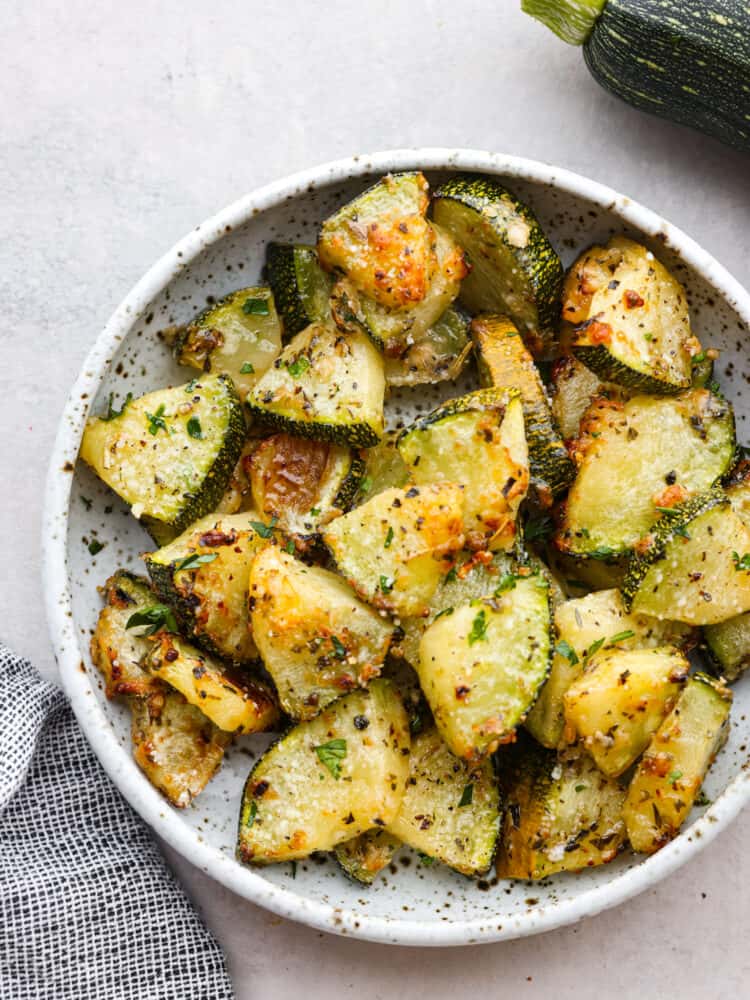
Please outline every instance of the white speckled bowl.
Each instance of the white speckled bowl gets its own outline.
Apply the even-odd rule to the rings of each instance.
[[[331,861],[299,863],[295,877],[289,864],[261,870],[243,867],[234,858],[234,838],[242,786],[258,743],[248,738],[231,750],[219,774],[191,809],[172,809],[143,776],[131,759],[127,708],[106,701],[88,653],[88,639],[101,604],[95,587],[120,565],[140,570],[139,554],[150,541],[126,509],[76,458],[88,409],[100,410],[108,394],[140,393],[185,379],[155,335],[159,328],[188,318],[212,296],[258,280],[268,239],[313,240],[320,220],[377,176],[396,169],[422,168],[433,182],[445,171],[472,170],[499,176],[531,204],[566,264],[584,247],[623,229],[649,245],[688,287],[695,330],[705,343],[723,348],[720,381],[736,408],[741,439],[749,407],[742,374],[747,371],[750,296],[708,253],[653,212],[595,182],[545,164],[488,152],[424,149],[380,153],[327,164],[270,185],[243,198],[191,232],[150,269],[122,303],[99,336],[70,395],[57,438],[48,479],[43,537],[47,613],[62,681],[83,730],[109,775],[143,818],[184,857],[239,894],[279,914],[331,932],[404,945],[454,945],[513,938],[570,923],[629,898],[682,865],[734,817],[750,796],[750,781],[745,744],[750,743],[750,681],[737,683],[731,737],[706,781],[711,807],[695,810],[681,836],[647,860],[626,853],[609,866],[538,883],[475,883],[445,869],[420,867],[407,850],[369,891],[348,882]],[[393,418],[433,404],[435,391],[403,391],[390,406]],[[107,547],[92,559],[85,542],[95,530]],[[81,497],[94,501],[88,510]]]

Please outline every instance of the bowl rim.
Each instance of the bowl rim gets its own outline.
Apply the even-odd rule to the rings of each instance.
[[[42,531],[42,571],[47,619],[62,685],[87,739],[104,768],[129,803],[164,841],[197,867],[237,894],[279,915],[325,931],[378,942],[415,946],[461,945],[511,939],[558,928],[617,905],[658,882],[694,856],[728,825],[750,798],[750,770],[743,768],[692,827],[658,852],[606,882],[570,898],[533,906],[500,925],[486,917],[446,923],[423,924],[415,920],[370,916],[365,912],[346,910],[274,884],[202,840],[150,784],[116,736],[101,707],[74,628],[67,565],[68,514],[73,471],[88,410],[123,339],[151,301],[200,253],[249,219],[304,192],[370,174],[407,169],[473,171],[545,184],[588,200],[622,218],[623,223],[662,240],[709,283],[750,327],[750,295],[708,252],[658,214],[606,186],[565,169],[534,160],[488,151],[432,147],[384,151],[327,162],[265,185],[236,200],[183,237],[151,267],[118,306],[93,345],[72,388],[58,427],[47,476]]]

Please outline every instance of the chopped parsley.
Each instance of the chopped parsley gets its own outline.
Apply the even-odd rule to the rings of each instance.
[[[735,570],[740,571],[750,572],[750,553],[745,553],[740,557],[737,552],[733,552],[732,554]]]
[[[252,799],[251,802],[248,815],[245,821],[245,827],[248,829],[252,827],[255,821],[256,816],[258,811],[256,802]]]
[[[362,494],[366,494],[371,490],[372,486],[372,477],[366,476],[360,481],[359,489]]]
[[[347,650],[345,646],[337,636],[333,635],[330,638],[335,654],[338,659],[344,659],[347,655]]]
[[[613,635],[608,641],[608,647],[631,638],[635,637],[635,632],[632,630],[626,630]]]
[[[286,552],[290,555],[294,555],[296,551],[296,548],[294,540],[290,538],[287,542],[284,548]]]
[[[120,409],[118,410],[113,407],[114,394],[109,394],[107,414],[100,419],[106,421],[110,421],[122,415],[127,407],[133,401],[133,395],[129,392],[125,398]]]
[[[191,416],[187,422],[186,427],[188,435],[192,438],[201,440],[203,436],[200,421],[197,416]]]
[[[268,301],[267,299],[251,297],[245,300],[242,306],[243,313],[247,315],[251,315],[268,316],[270,313]]]
[[[97,538],[93,538],[88,545],[88,551],[92,556],[96,556],[105,547],[104,543],[100,542]]]
[[[392,526],[389,526],[384,543],[384,548],[389,548],[392,543],[394,536],[394,531]]]
[[[547,513],[529,517],[526,523],[524,530],[524,539],[529,542],[546,540],[552,534],[554,527],[552,518]]]
[[[148,626],[142,635],[146,636],[152,635],[163,628],[170,632],[177,633],[177,624],[172,610],[168,606],[159,603],[140,610],[131,615],[126,624],[126,629],[131,629],[140,626]]]
[[[393,588],[395,582],[393,578],[390,578],[384,575],[380,575],[379,583],[379,587],[382,593],[387,594],[391,592]]]
[[[273,535],[273,530],[277,522],[277,518],[273,516],[269,525],[264,524],[263,522],[253,521],[249,522],[252,528],[258,536],[264,539],[270,539]]]
[[[314,507],[310,509],[309,514],[312,517],[318,517],[321,513],[321,509]]]
[[[184,387],[184,391],[189,394],[193,392],[198,384],[198,379],[197,377],[190,380]]]
[[[485,609],[483,609],[478,612],[473,621],[471,630],[468,636],[468,643],[470,646],[479,640],[486,641],[487,621]]]
[[[451,607],[446,607],[437,613],[433,618],[433,622],[444,616],[447,616],[453,614],[455,608]]]
[[[460,800],[458,804],[458,808],[466,807],[472,803],[473,799],[473,791],[474,787],[473,783],[469,783],[464,788]]]
[[[454,565],[448,572],[445,577],[445,583],[451,583],[456,581],[458,576],[456,567]]]
[[[292,362],[288,362],[286,366],[289,373],[293,378],[296,378],[303,374],[310,366],[310,361],[305,355],[301,355]]]
[[[585,553],[587,557],[598,560],[605,560],[609,559],[615,555],[615,550],[610,547],[604,546],[599,546],[596,548]]]
[[[167,426],[164,419],[165,405],[161,404],[157,409],[155,414],[145,413],[146,419],[148,423],[148,430],[151,435],[156,436],[160,430],[167,431]]]
[[[691,537],[687,529],[684,525],[677,525],[672,529],[674,534],[685,539],[690,540]]]
[[[575,651],[566,640],[560,640],[556,645],[554,651],[569,661],[571,665],[576,665],[580,661]]]
[[[435,862],[435,858],[426,854],[422,852],[418,852],[420,863],[424,866],[432,866]]]
[[[677,768],[668,774],[668,779],[673,786],[678,779],[683,776],[683,772]]]
[[[594,641],[588,649],[584,658],[584,663],[587,663],[602,647],[606,641],[605,637],[601,637]]]
[[[249,362],[245,362],[241,367],[240,374],[254,374],[255,370],[253,364]]]
[[[712,800],[708,797],[702,788],[698,795],[695,799],[695,805],[698,806],[704,807],[708,806],[712,804]]]
[[[174,567],[174,572],[192,569],[209,563],[213,561],[218,557],[218,553],[203,553],[201,554],[197,552],[187,556],[178,562]]]
[[[341,761],[346,757],[347,751],[347,744],[345,739],[339,738],[331,740],[324,744],[313,747],[319,760],[327,769],[335,780],[339,780],[341,775]]]
[[[513,589],[516,587],[516,576],[512,573],[505,573],[501,578],[497,587],[494,592],[496,596]]]
[[[588,786],[584,784],[577,784],[575,787],[575,792],[578,793],[585,790]]]

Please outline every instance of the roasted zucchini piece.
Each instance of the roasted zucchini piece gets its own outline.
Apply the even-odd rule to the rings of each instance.
[[[497,782],[491,761],[485,761],[475,768],[456,757],[434,727],[430,727],[412,738],[409,774],[406,790],[397,813],[388,825],[388,830],[405,843],[430,858],[437,860],[466,875],[481,875],[487,871],[494,857],[500,823],[500,806]]]
[[[624,553],[651,530],[658,508],[674,505],[674,499],[706,490],[728,470],[735,452],[734,418],[729,403],[701,388],[673,397],[636,396],[624,404],[598,399],[586,413],[581,438],[576,442],[577,477],[569,492],[556,542],[561,551],[580,556],[608,558]]]
[[[247,590],[251,564],[257,552],[269,544],[264,526],[255,513],[222,516],[210,515],[197,522],[170,544],[143,556],[155,590],[160,600],[172,608],[182,631],[194,642],[209,653],[240,663],[251,661],[258,656],[250,627],[247,606]]]
[[[362,503],[386,489],[403,487],[409,481],[409,470],[401,457],[397,447],[398,431],[386,431],[380,443],[362,452],[365,463],[364,476],[360,482],[357,502]]]
[[[331,522],[323,531],[323,540],[331,552],[340,572],[363,599],[380,609],[407,616],[424,613],[441,577],[451,569],[452,554],[463,547],[462,488],[455,483],[440,483],[434,485],[404,489],[386,489],[349,513]]]
[[[331,310],[336,324],[344,330],[357,329],[368,335],[379,349],[384,351],[387,357],[399,358],[414,344],[424,343],[433,327],[437,324],[458,296],[461,280],[467,273],[463,250],[456,244],[449,234],[431,225],[428,230],[431,252],[435,260],[435,266],[424,296],[418,301],[397,308],[389,307],[359,292],[352,281],[346,277],[338,280],[331,293]]]
[[[426,332],[405,347],[401,354],[385,357],[385,376],[387,385],[396,387],[435,383],[455,379],[460,375],[471,353],[471,342],[469,338],[469,317],[462,309],[451,306]]]
[[[410,737],[406,713],[397,692],[389,682],[381,679],[330,704],[316,719],[300,723],[279,740],[257,762],[246,782],[240,816],[237,853],[240,861],[264,864],[298,859],[316,851],[327,851],[374,827],[385,827],[397,814],[409,773]]]
[[[257,438],[250,438],[243,447],[232,474],[223,494],[213,513],[218,516],[246,512],[253,510],[253,504],[249,478],[249,461],[252,454],[259,442]]]
[[[622,814],[625,792],[616,780],[605,777],[586,754],[573,759],[559,759],[555,752],[543,748],[527,738],[500,752],[497,763],[505,809],[500,839],[497,873],[500,878],[538,880],[563,871],[574,871],[611,862],[624,846],[626,835]]]
[[[704,627],[703,632],[705,647],[713,669],[729,682],[735,681],[746,670],[750,667],[750,611],[717,624]]]
[[[255,558],[250,576],[249,600],[252,611],[252,627],[265,665],[277,688],[282,707],[295,720],[311,718],[332,701],[358,685],[364,686],[380,673],[394,631],[391,622],[360,601],[340,577],[322,568],[305,565],[272,545]]]
[[[551,411],[565,441],[573,441],[579,437],[582,418],[595,398],[602,396],[616,402],[623,402],[630,396],[627,391],[610,383],[604,383],[589,369],[570,354],[565,354],[554,362],[551,372]]]
[[[595,246],[580,256],[567,274],[563,289],[562,319],[574,327],[571,343],[574,355],[601,378],[644,393],[674,394],[690,388],[692,378],[692,357],[702,352],[699,343],[691,333],[687,297],[681,285],[646,247],[622,236],[615,236],[604,246]]]
[[[464,497],[464,529],[467,547],[477,550],[508,550],[515,544],[517,513],[528,487],[529,471],[522,402],[517,390],[484,389],[448,401],[404,430],[398,441],[398,448],[416,483],[451,482],[461,484]]]
[[[107,580],[104,589],[105,606],[100,613],[90,645],[91,659],[105,678],[105,692],[108,698],[119,696],[145,696],[162,688],[161,683],[142,667],[141,663],[151,644],[143,634],[144,628],[127,628],[127,624],[133,614],[155,604],[156,598],[147,581],[124,570],[120,570]]]
[[[721,682],[699,672],[689,679],[674,708],[655,734],[637,769],[628,789],[623,814],[630,842],[634,850],[652,854],[675,837],[690,811],[710,765],[727,738],[732,694]]]
[[[329,299],[333,282],[331,278],[321,267],[315,247],[272,242],[267,245],[266,260],[267,276],[282,320],[285,337],[290,338],[311,324],[328,320],[331,314]]]
[[[208,375],[182,386],[158,390],[124,404],[121,411],[88,420],[79,455],[131,507],[132,513],[152,529],[161,529],[173,537],[198,518],[212,510],[222,497],[245,441],[245,423],[241,405],[230,378],[225,375]]]
[[[359,447],[376,445],[383,433],[383,403],[385,388],[382,357],[365,335],[357,332],[345,334],[326,324],[313,324],[298,334],[285,346],[280,357],[252,390],[247,399],[251,413],[263,423],[294,434]]]
[[[131,729],[135,760],[150,782],[176,807],[185,808],[203,790],[220,766],[225,748],[232,736],[217,727],[197,708],[192,705],[177,691],[164,689],[162,693],[154,693],[147,698],[131,698],[132,720]]]
[[[421,685],[442,735],[455,755],[474,762],[495,751],[499,745],[513,740],[516,728],[523,721],[548,673],[551,653],[548,582],[540,575],[504,576],[494,591],[441,617],[426,629],[420,643],[418,672]]]
[[[208,373],[229,375],[242,399],[279,355],[281,348],[281,326],[271,290],[265,287],[248,287],[233,292],[206,309],[178,333],[173,348],[176,360],[180,363]]]
[[[462,553],[457,558],[449,572],[441,578],[428,606],[427,613],[400,619],[402,637],[393,651],[403,658],[415,668],[419,666],[419,644],[426,629],[441,617],[452,613],[457,608],[494,593],[504,576],[513,573],[513,562],[506,553],[495,553],[490,558],[488,553],[483,552],[470,555]]]
[[[564,712],[569,737],[579,737],[599,769],[608,777],[617,777],[633,764],[647,746],[651,737],[669,712],[687,677],[691,665],[677,648],[667,646],[650,649],[602,649],[587,660],[582,673],[564,694]]]
[[[485,177],[465,175],[452,178],[440,187],[433,199],[434,222],[447,230],[467,253],[471,270],[461,287],[461,301],[471,313],[497,313],[509,315],[533,351],[538,354],[551,343],[557,320],[563,272],[561,262],[531,210],[495,180]]]
[[[144,664],[153,675],[177,690],[223,731],[234,733],[249,733],[267,731],[278,720],[279,714],[275,697],[267,685],[246,673],[232,670],[220,661],[202,652],[176,635],[161,631],[155,638]]]
[[[407,172],[386,176],[356,198],[341,208],[323,224],[318,243],[319,258],[324,269],[346,275],[360,292],[384,306],[399,309],[421,301],[425,297],[436,265],[433,234],[426,218],[428,183],[421,172]]]
[[[336,846],[334,853],[337,862],[348,877],[363,886],[370,886],[378,874],[391,863],[394,855],[401,845],[400,841],[385,829],[374,828]]]
[[[616,559],[586,558],[565,555],[553,546],[546,546],[545,555],[549,560],[550,565],[564,582],[569,597],[583,596],[591,591],[620,589],[627,570],[627,556]]]
[[[694,625],[712,625],[750,611],[750,530],[735,512],[723,491],[713,490],[695,497],[665,513],[654,526],[645,545],[632,555],[622,592],[627,606],[658,618],[670,618]]]
[[[364,473],[364,461],[348,446],[281,433],[267,438],[255,450],[249,461],[249,475],[254,503],[266,523],[272,523],[294,540],[297,548],[303,552],[314,542],[321,526],[351,507]]]
[[[627,612],[619,589],[609,589],[567,601],[554,609],[554,621],[557,638],[549,676],[526,720],[525,726],[538,742],[549,748],[557,748],[561,741],[564,728],[564,694],[580,675],[586,659],[599,649],[641,649],[672,645],[687,650],[693,642],[693,631],[689,626],[671,621],[661,621],[643,614]]]
[[[575,467],[567,452],[559,430],[551,413],[543,382],[532,358],[525,346],[515,325],[507,317],[487,315],[476,318],[472,323],[472,331],[481,385],[489,387],[519,390],[522,398],[529,455],[531,478],[536,494],[545,506],[567,489],[575,477]]]

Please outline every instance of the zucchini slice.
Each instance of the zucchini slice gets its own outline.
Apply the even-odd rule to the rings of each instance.
[[[426,332],[405,347],[398,357],[385,356],[385,376],[387,385],[397,387],[430,384],[458,378],[470,356],[472,347],[469,337],[469,317],[461,308],[450,306]]]
[[[716,490],[692,498],[663,516],[653,527],[647,543],[631,556],[623,590],[626,604],[633,609],[658,618],[671,618],[693,625],[712,625],[750,610],[750,531],[732,508],[729,500],[722,491]]]
[[[419,665],[419,645],[426,629],[438,619],[453,612],[457,608],[493,593],[499,587],[502,577],[513,572],[513,564],[509,556],[504,553],[495,553],[491,558],[484,552],[471,555],[460,554],[449,572],[442,577],[429,603],[427,613],[400,619],[400,627],[403,635],[394,651],[416,669]]]
[[[388,825],[388,830],[402,841],[431,859],[435,859],[468,876],[485,874],[494,858],[500,823],[499,793],[492,763],[486,760],[475,769],[456,757],[433,726],[412,738],[409,777],[398,812]]]
[[[397,447],[398,431],[386,431],[381,442],[363,452],[365,464],[364,475],[360,482],[357,502],[362,503],[386,489],[403,487],[409,481],[409,470],[401,457]]]
[[[151,644],[143,635],[143,629],[127,629],[127,623],[132,615],[156,603],[156,599],[146,580],[121,569],[107,580],[104,589],[105,606],[100,613],[90,645],[91,658],[94,664],[104,676],[106,697],[111,698],[118,696],[133,696],[144,697],[156,691],[161,691],[164,686],[140,665]]]
[[[529,480],[528,456],[521,399],[517,391],[485,389],[448,401],[404,430],[398,441],[398,448],[416,483],[423,484],[446,481],[461,484],[464,497],[464,528],[467,546],[472,549],[510,549],[516,541],[518,509],[527,492]]]
[[[750,667],[750,611],[717,624],[704,627],[703,634],[706,651],[713,667],[722,677],[731,682],[737,680],[742,673]]]
[[[629,786],[623,812],[631,845],[638,852],[653,853],[675,837],[690,811],[710,765],[727,738],[732,697],[731,691],[720,682],[698,672],[689,679],[672,711],[659,728],[641,761]]]
[[[678,493],[684,496],[706,490],[728,470],[735,452],[734,417],[729,403],[701,388],[675,397],[636,396],[624,404],[598,399],[587,412],[580,440],[576,444],[577,476],[568,496],[556,542],[561,551],[588,557],[610,558],[625,552],[650,531],[658,507],[670,505],[670,498]]]
[[[231,476],[245,440],[245,422],[241,404],[230,378],[222,374],[206,376],[179,387],[158,390],[126,403],[120,412],[89,420],[83,435],[80,456],[131,508],[133,514],[149,526],[174,536],[198,518],[212,510],[219,501]]]
[[[251,564],[256,554],[270,542],[255,530],[263,527],[256,514],[244,513],[224,516],[210,515],[195,523],[174,541],[156,551],[143,556],[155,590],[161,601],[171,607],[184,634],[209,653],[240,663],[251,661],[259,655],[250,628],[247,606],[247,590]]]
[[[368,689],[357,690],[331,704],[316,719],[298,724],[279,740],[258,761],[246,781],[240,816],[237,853],[240,861],[264,864],[298,859],[317,851],[328,851],[373,827],[384,827],[393,820],[399,808],[409,773],[410,737],[406,713],[397,692],[387,680],[375,680]]]
[[[535,354],[549,346],[557,320],[563,272],[560,260],[531,210],[498,182],[485,177],[466,175],[452,178],[440,187],[433,199],[434,222],[449,231],[468,256],[471,270],[461,287],[461,301],[471,313],[497,313],[509,315]]]
[[[585,660],[598,649],[641,649],[672,645],[686,650],[693,642],[693,631],[689,626],[671,621],[661,621],[643,614],[627,611],[620,590],[608,589],[570,600],[554,609],[554,623],[557,638],[549,676],[525,722],[525,727],[540,744],[555,749],[561,742],[565,725],[564,712],[564,695],[581,674]]]
[[[319,258],[324,269],[345,274],[359,291],[384,306],[399,309],[421,301],[425,298],[436,264],[433,235],[426,219],[428,183],[421,172],[407,172],[386,176],[341,209],[323,223],[318,244]]]
[[[166,689],[160,694],[152,694],[149,698],[131,698],[132,720],[131,731],[135,760],[150,782],[177,808],[185,808],[203,790],[220,766],[225,747],[232,737],[217,727],[197,708],[176,691]]]
[[[354,881],[363,886],[370,886],[380,872],[390,864],[396,852],[401,846],[400,841],[383,828],[374,828],[336,846],[334,853],[336,860],[346,875]]]
[[[192,322],[177,333],[173,349],[177,362],[207,373],[229,375],[242,399],[278,356],[281,349],[281,326],[271,290],[265,287],[247,287],[231,293],[199,314]]]
[[[626,834],[622,814],[625,792],[616,780],[605,777],[586,754],[570,760],[559,759],[556,753],[525,739],[501,751],[498,758],[498,768],[505,807],[496,874],[501,878],[538,880],[562,871],[574,871],[611,862],[626,843]]]
[[[294,541],[298,550],[305,551],[315,540],[321,526],[351,507],[358,490],[364,471],[364,461],[347,446],[281,433],[267,438],[255,450],[249,460],[249,475],[254,503],[264,521],[276,525]]]
[[[331,314],[329,299],[333,282],[331,278],[321,267],[315,247],[272,242],[267,245],[266,258],[267,276],[281,317],[286,338],[294,336],[311,324],[328,320]]]
[[[580,738],[599,769],[608,777],[617,777],[630,767],[648,745],[651,737],[669,712],[687,677],[690,665],[681,652],[673,647],[660,647],[652,649],[609,649],[596,652],[586,663],[582,673],[564,695],[564,710],[567,727]]]
[[[210,657],[174,634],[159,632],[144,662],[151,673],[180,692],[190,704],[194,705],[217,726],[226,732],[237,733],[261,732],[272,728],[279,718],[277,702],[268,686],[247,674],[232,671],[218,660]]]
[[[438,227],[429,226],[428,231],[432,253],[435,259],[435,266],[424,296],[417,302],[411,302],[399,308],[389,307],[359,292],[352,281],[347,278],[340,279],[333,288],[331,296],[331,310],[335,321],[342,330],[358,329],[367,334],[379,349],[389,357],[400,358],[413,344],[422,343],[458,296],[462,279],[467,273],[463,250],[456,244],[449,234]]]
[[[480,382],[483,386],[519,390],[522,398],[529,455],[531,478],[537,496],[549,506],[553,498],[566,491],[575,477],[575,467],[569,456],[551,412],[543,382],[531,356],[524,344],[515,325],[507,317],[486,315],[474,319],[471,327],[479,371]]]
[[[570,441],[579,438],[582,419],[593,401],[600,396],[616,401],[623,402],[630,396],[627,391],[610,383],[604,383],[589,369],[570,354],[565,354],[554,362],[551,372],[551,412],[565,440]]]
[[[509,575],[502,578],[496,590],[440,618],[427,628],[420,642],[418,672],[421,685],[442,735],[456,756],[474,761],[494,752],[500,744],[512,741],[517,727],[528,713],[548,673],[551,654],[549,597],[547,581],[539,574],[523,577]]]
[[[379,673],[386,656],[393,632],[392,624],[358,599],[350,588],[337,575],[319,567],[305,565],[274,546],[270,546],[255,558],[250,576],[249,600],[252,611],[252,628],[265,665],[277,688],[282,707],[295,720],[310,719],[332,701],[358,685],[364,686]]]
[[[386,489],[349,513],[331,522],[323,531],[323,540],[331,552],[340,572],[363,599],[380,609],[407,616],[424,613],[441,578],[452,566],[452,554],[463,547],[462,488],[454,482],[404,489]]]
[[[686,294],[681,285],[646,247],[622,236],[615,236],[604,246],[593,246],[576,261],[567,275],[563,289],[562,316],[567,323],[573,324],[572,349],[576,357],[601,378],[644,393],[676,394],[690,387],[692,378],[692,356],[701,353],[700,345],[691,332]]]
[[[359,447],[376,445],[383,433],[383,403],[385,388],[382,357],[365,335],[355,332],[346,335],[326,324],[312,324],[293,338],[285,347],[280,357],[246,397],[251,413],[263,423],[294,434]]]

